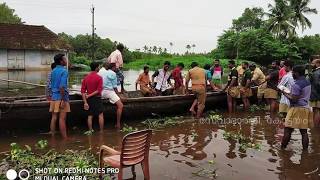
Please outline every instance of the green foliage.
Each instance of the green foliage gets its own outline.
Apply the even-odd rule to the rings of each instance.
[[[72,64],[79,64],[90,65],[91,61],[87,58],[84,56],[71,56],[70,59]]]
[[[93,128],[92,130],[85,131],[84,134],[85,135],[89,136],[93,134],[94,132]]]
[[[127,125],[128,124],[124,124],[123,129],[122,127],[121,132],[122,132],[127,134],[128,133],[134,132],[139,130],[138,129]]]
[[[300,51],[302,55],[302,59],[311,59],[309,58],[313,55],[319,55],[320,53],[320,36],[319,34],[315,34],[317,35],[309,36],[307,35],[301,38],[297,38],[296,41],[297,46],[299,49],[299,53]]]
[[[141,123],[145,125],[150,129],[158,129],[173,126],[177,125],[181,123],[183,123],[183,121],[181,119],[184,117],[164,117],[166,118],[149,119],[146,120]]]
[[[219,37],[218,42],[218,48],[212,52],[214,57],[237,57],[241,59],[245,59],[256,62],[262,64],[267,64],[271,63],[275,59],[280,59],[289,57],[293,59],[301,59],[300,54],[298,51],[298,48],[295,43],[282,42],[282,41],[276,38],[270,33],[263,29],[254,29],[250,30],[237,33],[233,30],[225,31],[225,34]]]
[[[23,23],[21,22],[21,18],[19,16],[15,14],[15,10],[13,9],[12,9],[5,4],[7,3],[0,3],[0,23],[18,24],[19,24]]]
[[[257,150],[261,150],[261,144],[257,143],[255,143],[253,139],[248,138],[239,133],[236,133],[224,132],[223,137],[226,140],[237,141],[239,144],[239,149],[243,151],[248,150],[246,149],[251,148]]]
[[[93,154],[88,150],[84,150],[80,151],[76,150],[65,150],[62,154],[52,149],[46,152],[40,153],[36,153],[32,151],[30,147],[22,148],[16,143],[11,143],[11,153],[5,158],[1,164],[9,165],[7,166],[3,166],[12,169],[34,169],[35,167],[40,168],[61,168],[63,169],[72,167],[79,168],[94,168],[98,167],[98,162],[94,154]],[[64,174],[58,173],[54,173],[53,170],[48,174],[42,174],[30,173],[30,179],[33,179],[35,175],[39,176],[44,175],[57,176],[61,177],[62,176],[66,176],[70,175],[75,176],[86,176],[87,179],[98,179],[98,174],[88,174],[80,173],[72,174],[62,173]],[[0,169],[3,170],[9,170],[7,169]]]
[[[246,8],[241,17],[238,18],[233,20],[232,25],[232,29],[237,31],[237,32],[241,31],[245,31],[253,29],[257,29],[261,28],[265,25],[263,20],[264,12],[263,8],[257,7],[253,7],[255,8]]]
[[[46,140],[41,140],[37,142],[35,146],[39,149],[43,149],[47,148],[48,144],[48,141]]]
[[[154,56],[154,55],[149,58],[147,58],[139,59],[129,63],[125,64],[125,68],[128,69],[133,69],[138,70],[143,68],[143,66],[147,65],[153,70],[159,69],[163,67],[163,65],[164,61],[168,61],[167,60],[171,62],[171,67],[174,68],[179,62],[184,63],[185,67],[185,69],[189,69],[192,62],[194,61],[198,62],[200,67],[202,67],[206,64],[212,64],[214,59],[212,57],[208,57],[204,55],[195,55],[175,56],[168,57],[162,56]],[[220,59],[220,61],[221,65],[225,68],[227,68],[228,60],[230,59]],[[240,65],[243,60],[238,59],[237,62]]]

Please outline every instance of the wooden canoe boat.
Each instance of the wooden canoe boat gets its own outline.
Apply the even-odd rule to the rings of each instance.
[[[4,129],[9,130],[36,127],[48,127],[50,123],[49,103],[46,101],[44,96],[37,96],[33,97],[18,97],[0,98],[0,130]],[[183,96],[179,95],[148,97],[137,97],[138,92],[133,91],[128,93],[128,97],[122,100],[124,104],[123,115],[122,121],[126,121],[130,119],[137,119],[143,117],[149,117],[156,114],[161,116],[170,115],[176,115],[188,112],[188,110],[194,99],[194,95],[189,95]],[[83,108],[83,103],[80,95],[71,95],[70,98],[71,113],[68,114],[68,125],[85,124],[86,114]],[[206,107],[208,109],[216,109],[226,107],[227,101],[225,92],[207,92]],[[104,103],[104,110],[105,118],[107,122],[111,119],[115,120],[116,112],[116,106],[105,100]]]

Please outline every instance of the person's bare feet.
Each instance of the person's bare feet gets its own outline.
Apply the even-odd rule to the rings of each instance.
[[[188,110],[192,113],[193,116],[197,115],[196,114],[195,110],[191,108],[191,109]]]

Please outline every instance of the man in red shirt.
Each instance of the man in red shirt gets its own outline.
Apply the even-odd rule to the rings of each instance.
[[[285,69],[284,64],[285,60],[281,60],[280,64],[279,79],[279,83],[281,80],[286,74],[287,73]]]
[[[88,119],[87,121],[88,125],[88,129],[93,132],[92,126],[92,122],[93,116],[99,116],[99,123],[100,131],[103,131],[104,125],[103,109],[103,105],[101,97],[102,87],[103,82],[102,77],[97,74],[99,70],[99,63],[93,61],[90,65],[91,71],[83,80],[81,90],[82,96],[84,103],[84,109],[87,111],[88,115]]]
[[[181,71],[184,69],[184,64],[182,63],[178,63],[178,65],[176,67],[172,72],[172,77],[174,80],[175,81],[174,86],[174,95],[183,95],[184,93],[184,88],[185,90],[183,83],[183,79]]]

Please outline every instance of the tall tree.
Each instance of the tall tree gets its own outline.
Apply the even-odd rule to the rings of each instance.
[[[153,46],[153,47],[152,51],[156,54],[158,49],[157,46]]]
[[[0,3],[0,23],[4,23],[17,24],[21,24],[22,22],[21,23],[21,18],[19,16],[15,14],[15,10],[13,9],[12,9],[5,4],[7,3]]]
[[[170,53],[172,53],[172,48],[174,44],[171,42],[169,43],[170,47]]]
[[[243,11],[242,16],[236,19],[233,19],[232,25],[232,29],[238,31],[236,32],[244,31],[261,28],[264,24],[263,18],[265,14],[263,8],[258,7],[255,7],[251,8],[246,8],[244,12]]]
[[[196,45],[194,44],[192,44],[193,52],[194,54],[195,50]]]
[[[160,55],[163,51],[162,47],[158,47],[158,52]]]
[[[312,24],[310,20],[306,17],[306,14],[317,14],[317,10],[314,8],[312,8],[308,7],[311,1],[312,0],[289,0],[290,2],[290,7],[292,8],[293,12],[294,13],[292,18],[293,18],[294,25],[295,27],[300,26],[302,32],[307,28],[311,28]]]
[[[148,47],[146,45],[143,47],[145,54],[148,50]]]
[[[287,38],[295,34],[295,30],[294,23],[292,19],[293,15],[293,11],[292,10],[289,6],[287,0],[275,0],[275,5],[270,4],[268,5],[269,11],[270,12],[266,13],[269,18],[268,21],[268,27],[269,31],[273,33],[276,37],[283,39]]]
[[[191,45],[187,44],[189,45],[186,45],[187,52],[186,53],[187,55],[190,49],[191,49]]]

